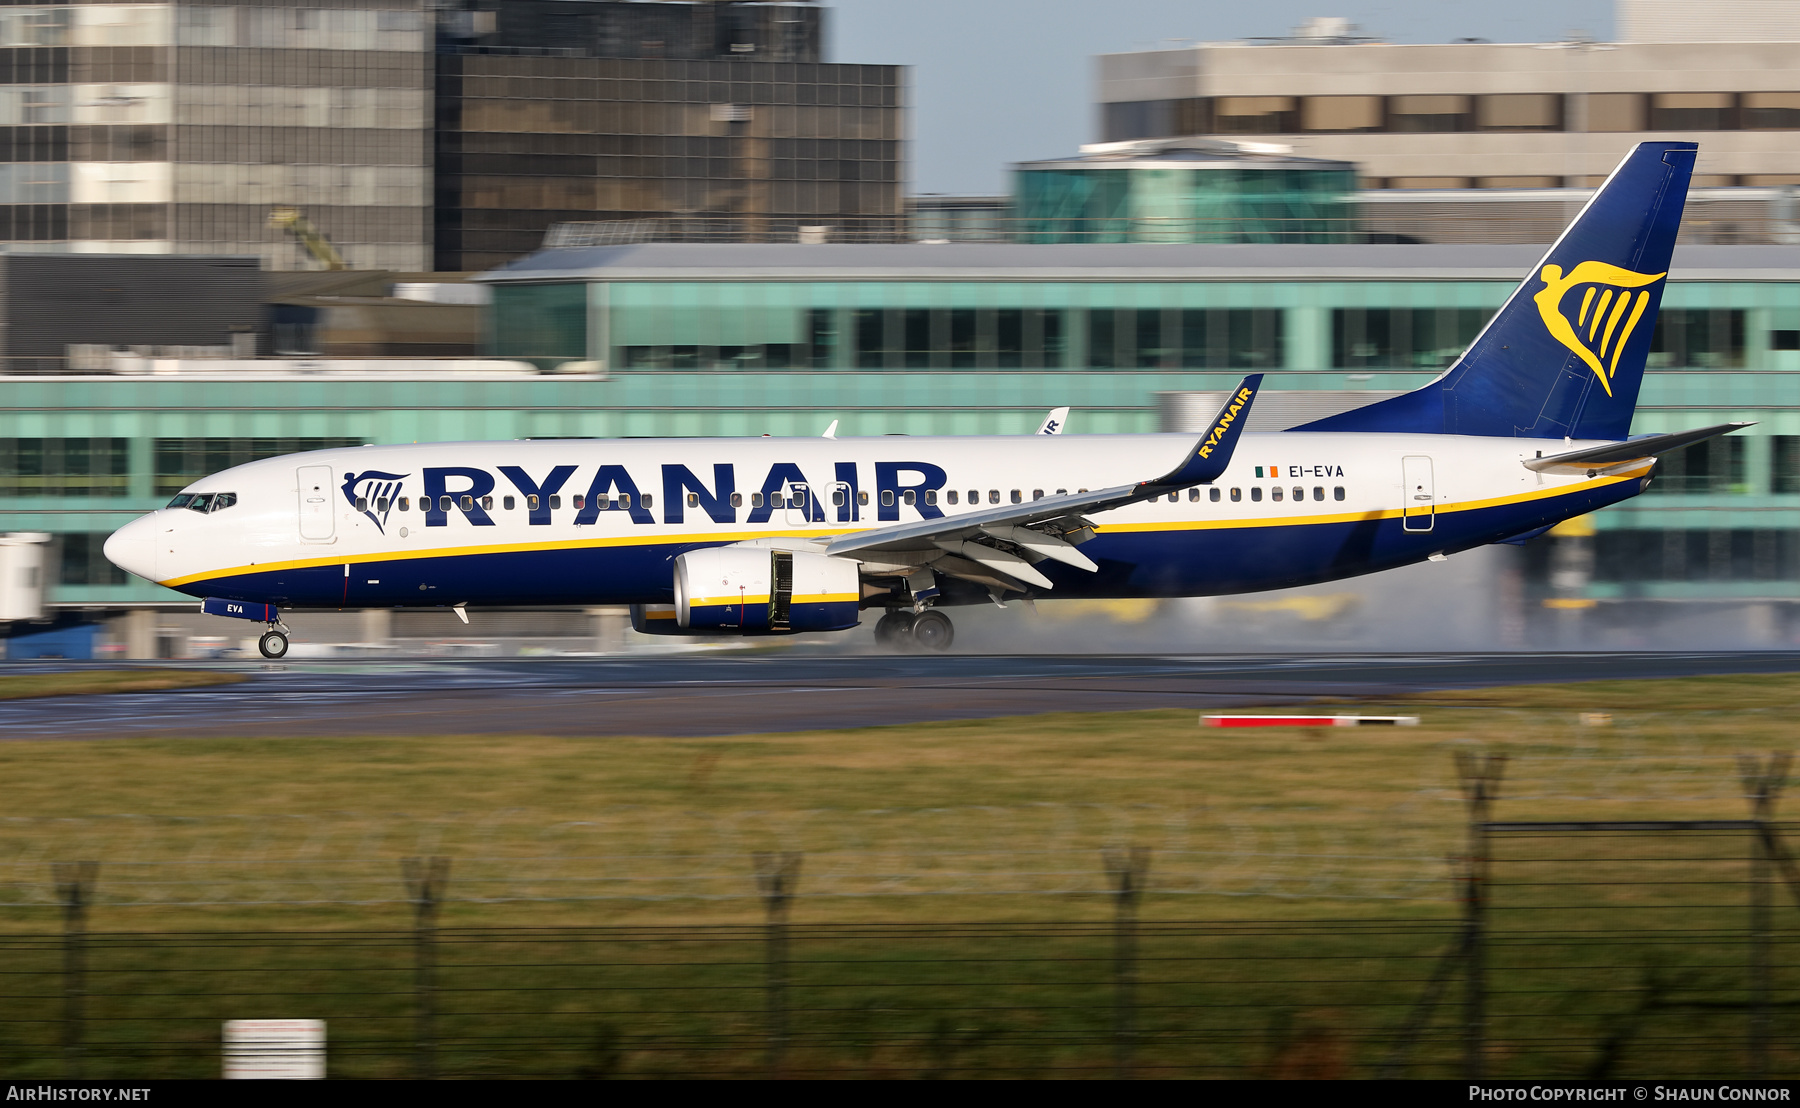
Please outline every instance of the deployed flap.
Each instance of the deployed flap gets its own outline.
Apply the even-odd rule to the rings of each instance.
[[[1704,428],[1666,434],[1642,436],[1621,442],[1589,447],[1548,456],[1523,460],[1524,467],[1539,472],[1560,468],[1591,468],[1654,457],[1751,426],[1754,422],[1734,422]]]
[[[1161,477],[1144,482],[1081,493],[1050,496],[1027,502],[858,532],[834,539],[825,546],[826,554],[843,555],[866,550],[898,550],[931,547],[940,540],[969,539],[1001,525],[1028,526],[1148,500],[1189,486],[1209,482],[1224,473],[1240,435],[1250,406],[1263,378],[1260,373],[1248,376],[1233,390],[1203,437],[1194,444],[1183,463]]]

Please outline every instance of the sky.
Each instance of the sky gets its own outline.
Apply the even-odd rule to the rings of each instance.
[[[826,17],[829,61],[910,65],[909,194],[985,195],[1005,193],[1011,163],[1073,154],[1079,144],[1098,140],[1092,101],[1092,55],[1173,46],[1188,42],[1281,36],[1311,16],[1341,16],[1362,28],[1359,33],[1398,43],[1446,42],[1465,37],[1514,42],[1559,41],[1578,31],[1605,42],[1614,31],[1612,0],[1522,0],[1477,4],[1462,0],[1379,0],[1349,5],[1303,0],[1263,0],[1247,8],[1214,0],[854,0],[830,0]]]

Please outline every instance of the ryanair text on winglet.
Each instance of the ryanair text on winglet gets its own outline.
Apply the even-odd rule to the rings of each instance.
[[[1253,394],[1253,390],[1248,387],[1241,387],[1199,449],[1196,455],[1201,458],[1209,458],[1211,453],[1231,427],[1237,415],[1248,402]]]

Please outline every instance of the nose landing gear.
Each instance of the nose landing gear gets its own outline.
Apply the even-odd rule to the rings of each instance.
[[[289,644],[288,637],[284,630],[271,626],[260,638],[258,644],[259,650],[263,657],[270,659],[278,659],[284,657],[288,650]]]
[[[890,651],[899,652],[910,648],[931,652],[941,652],[949,649],[954,639],[954,630],[950,618],[936,610],[928,610],[917,615],[905,609],[891,610],[878,621],[875,628],[876,643]]]

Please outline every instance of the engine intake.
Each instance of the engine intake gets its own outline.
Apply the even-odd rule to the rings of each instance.
[[[676,559],[674,571],[675,621],[684,633],[730,632],[740,634],[782,634],[846,629],[857,625],[860,593],[858,563],[820,554],[751,547],[721,547],[687,552]]]

